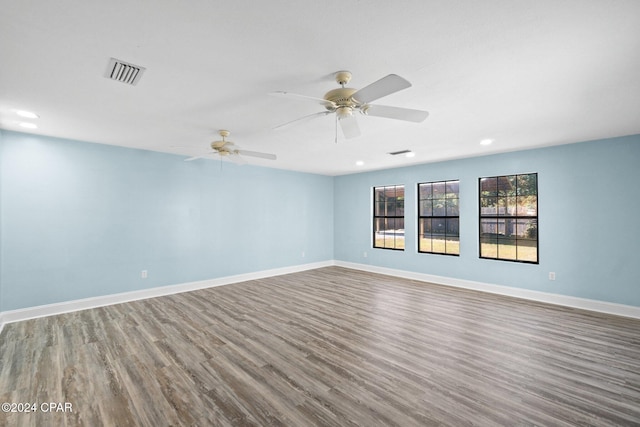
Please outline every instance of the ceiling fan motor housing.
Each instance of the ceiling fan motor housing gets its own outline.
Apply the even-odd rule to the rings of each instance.
[[[338,115],[339,119],[353,115],[353,109],[358,108],[358,104],[351,96],[358,90],[351,88],[346,88],[342,87],[329,91],[324,95],[324,99],[332,103],[325,106],[329,111],[335,111]]]
[[[219,130],[218,132],[222,139],[221,141],[213,141],[210,146],[213,149],[221,154],[225,151],[224,149],[226,144],[233,144],[229,141],[226,141],[226,137],[230,136],[230,131],[226,130]]]

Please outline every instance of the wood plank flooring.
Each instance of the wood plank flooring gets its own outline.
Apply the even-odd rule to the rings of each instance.
[[[309,271],[10,324],[6,325],[0,337],[0,402],[37,403],[38,409],[30,413],[0,413],[1,426],[304,426],[586,426],[640,426],[640,321],[418,282],[335,267]],[[42,402],[71,403],[73,412],[43,412]]]

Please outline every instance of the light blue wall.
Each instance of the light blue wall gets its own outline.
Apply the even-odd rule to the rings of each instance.
[[[640,135],[566,145],[547,148],[427,164],[416,166],[336,177],[334,182],[335,230],[335,259],[448,277],[631,305],[640,306]],[[537,172],[539,183],[539,265],[524,264],[478,258],[478,177]],[[417,253],[416,185],[420,182],[448,180],[460,179],[461,217],[461,257]],[[371,194],[373,186],[404,184],[406,193],[405,211],[406,247],[404,252],[372,248]],[[548,272],[556,272],[556,281],[548,280]]]
[[[239,166],[226,162],[203,160],[184,162],[180,156],[3,131],[1,144],[0,203],[0,307],[2,311],[180,283],[333,259],[333,178],[252,166]],[[141,279],[141,270],[148,270],[148,279]]]
[[[640,306],[640,135],[336,177],[323,176],[209,161],[183,162],[180,156],[0,131],[0,311],[8,310],[333,259]],[[540,265],[533,265],[478,259],[477,177],[528,172],[539,173]],[[420,254],[416,252],[416,183],[452,179],[461,179],[461,257]],[[371,248],[371,187],[391,184],[406,185],[406,251],[400,252]],[[548,281],[548,272],[556,272],[557,281]],[[139,278],[143,268],[150,273],[147,279]]]

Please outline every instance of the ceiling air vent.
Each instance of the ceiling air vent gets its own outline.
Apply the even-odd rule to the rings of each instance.
[[[411,150],[406,149],[404,150],[394,152],[390,152],[387,154],[391,155],[395,155],[394,156],[402,154],[406,154],[411,152]]]
[[[136,85],[140,79],[146,68],[135,65],[113,58],[111,58],[108,65],[105,75],[107,78],[127,84],[132,85]]]

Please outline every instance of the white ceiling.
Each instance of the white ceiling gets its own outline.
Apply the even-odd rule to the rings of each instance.
[[[219,129],[232,130],[230,139],[243,149],[277,154],[277,161],[249,158],[251,164],[332,175],[640,133],[640,0],[437,1],[433,0],[276,0],[261,2],[248,0],[130,1],[0,0],[0,128],[191,156],[205,152]],[[279,130],[272,127],[323,109],[319,104],[268,95],[277,89],[317,97],[337,87],[332,74],[345,68],[354,74],[349,87],[361,88],[392,72],[407,78],[414,86],[379,100],[374,103],[428,110],[430,117],[420,124],[359,115],[361,137],[334,142],[335,124],[331,115]],[[138,86],[129,86],[103,77],[111,56],[147,68]],[[29,109],[41,115],[33,132],[21,128],[14,109]],[[387,152],[412,149],[417,157],[389,156]],[[479,141],[488,137],[496,141],[490,146],[480,146]]]

